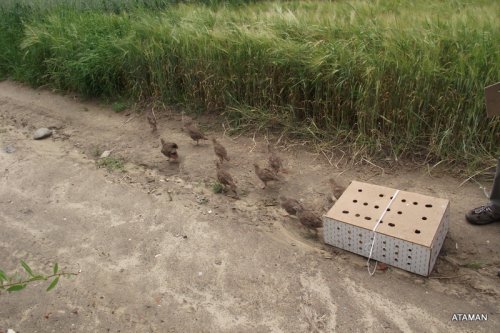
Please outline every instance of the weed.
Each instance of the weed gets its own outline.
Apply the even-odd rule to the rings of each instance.
[[[97,167],[100,168],[104,167],[105,168],[110,172],[115,171],[119,171],[123,172],[125,171],[124,167],[124,163],[121,159],[109,156],[110,157],[99,158],[96,162]]]
[[[128,104],[123,102],[114,102],[112,105],[112,109],[117,113],[119,113],[127,109],[128,108]]]
[[[223,189],[224,189],[223,185],[219,182],[218,183],[217,181],[212,184],[212,191],[217,194],[222,193]]]

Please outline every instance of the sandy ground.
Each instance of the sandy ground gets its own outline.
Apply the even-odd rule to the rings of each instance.
[[[182,159],[180,164],[169,164],[159,151],[159,137],[151,133],[144,116],[129,112],[115,113],[109,108],[40,90],[33,90],[11,82],[0,82],[0,268],[11,274],[19,269],[19,260],[24,259],[36,270],[50,271],[51,263],[58,262],[62,270],[81,273],[74,279],[62,279],[54,291],[45,292],[47,283],[33,284],[20,293],[0,293],[0,333],[10,328],[18,332],[388,332],[495,332],[500,326],[499,308],[500,224],[477,227],[466,224],[463,215],[469,209],[485,202],[485,196],[477,185],[469,183],[459,187],[463,179],[452,178],[444,172],[429,174],[425,168],[382,170],[369,165],[337,169],[323,157],[299,147],[278,146],[279,153],[286,159],[288,171],[283,181],[264,190],[253,172],[252,161],[266,161],[266,145],[263,137],[228,137],[215,130],[207,130],[208,134],[219,137],[232,156],[228,169],[238,181],[242,199],[238,200],[210,191],[215,177],[212,144],[205,142],[196,147],[181,129],[180,114],[165,112],[159,117],[159,135],[179,143]],[[354,179],[449,199],[451,203],[450,231],[431,277],[425,278],[394,268],[369,276],[364,258],[326,245],[302,228],[275,205],[279,193],[302,198],[308,205],[320,207],[328,191],[325,180],[341,173],[345,184]],[[126,172],[110,172],[95,166],[95,153],[113,148],[112,156],[124,158]],[[488,321],[464,322],[450,321],[454,313],[488,313]],[[56,127],[53,137],[38,141],[31,139],[35,128]],[[483,263],[483,269],[467,268],[474,263]],[[3,148],[10,144],[16,152],[6,153]],[[333,165],[341,158],[333,156]]]

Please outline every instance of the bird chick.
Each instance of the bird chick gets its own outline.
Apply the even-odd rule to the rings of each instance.
[[[212,140],[214,147],[214,151],[216,155],[220,160],[221,164],[224,160],[225,159],[226,161],[230,161],[230,160],[228,156],[227,151],[224,146],[221,145],[216,139],[217,138],[212,138]]]
[[[331,187],[332,197],[332,201],[334,202],[339,199],[341,195],[342,195],[346,188],[340,185],[332,178],[330,178],[329,181]]]
[[[317,229],[322,227],[323,226],[323,222],[320,216],[316,213],[312,211],[308,210],[307,210],[303,207],[296,205],[294,207],[297,212],[297,216],[301,224],[310,230],[314,230],[317,236],[319,234],[318,233]]]
[[[178,157],[177,148],[178,150],[178,146],[176,143],[170,142],[166,142],[162,137],[161,140],[162,147],[161,151],[168,159],[170,161],[172,160],[177,161]]]
[[[268,163],[269,161],[269,167],[274,170],[275,173],[277,173],[281,171],[283,167],[282,159],[278,156],[274,150],[274,149],[271,144],[268,144],[268,148],[269,158]]]
[[[288,214],[292,215],[296,215],[297,212],[296,207],[304,208],[302,204],[302,203],[295,199],[282,196],[279,197],[280,201],[280,205]]]
[[[267,184],[267,182],[271,181],[275,181],[279,180],[275,172],[267,168],[260,168],[258,164],[254,162],[255,172],[258,177],[264,184],[263,188],[266,188]]]
[[[237,190],[236,192],[237,186],[236,188],[235,182],[231,175],[227,171],[223,169],[220,162],[219,161],[215,161],[216,167],[217,180],[227,189],[228,186],[234,193],[238,198]]]
[[[153,133],[157,132],[157,123],[156,119],[152,113],[149,113],[147,117],[148,122],[151,128]]]
[[[189,136],[195,141],[196,141],[197,146],[199,144],[199,140],[208,140],[205,135],[201,132],[197,126],[191,122],[187,122],[184,124],[184,128]]]

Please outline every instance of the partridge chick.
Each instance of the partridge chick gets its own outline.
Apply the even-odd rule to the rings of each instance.
[[[200,131],[196,125],[191,122],[188,122],[184,124],[184,128],[190,137],[195,141],[196,141],[197,146],[199,144],[199,140],[208,140],[204,134]]]
[[[317,229],[322,227],[323,226],[323,222],[320,216],[316,213],[312,211],[304,209],[303,207],[296,206],[294,207],[297,212],[297,216],[302,225],[311,230],[314,230],[317,236],[318,232]]]
[[[157,123],[156,119],[152,113],[149,113],[147,117],[148,122],[151,128],[153,133],[157,132]]]
[[[177,161],[178,157],[177,148],[178,150],[178,146],[176,143],[170,142],[166,142],[162,137],[161,141],[162,147],[161,151],[168,159],[170,161],[172,160]]]
[[[268,144],[268,148],[269,158],[268,163],[269,161],[269,167],[274,170],[275,173],[277,173],[281,171],[283,167],[282,159],[275,153],[274,149],[271,144]]]
[[[264,187],[262,188],[266,188],[267,184],[267,182],[271,181],[275,181],[279,180],[279,179],[276,174],[271,170],[267,168],[263,168],[261,169],[257,163],[254,163],[255,171],[256,174],[260,180],[264,183]]]
[[[296,207],[300,207],[302,209],[304,208],[302,204],[302,203],[295,199],[282,196],[279,197],[281,206],[288,214],[292,215],[296,215],[297,212]]]
[[[224,160],[225,159],[226,161],[230,161],[230,160],[227,154],[227,151],[224,146],[221,145],[216,139],[217,138],[212,138],[212,140],[214,147],[214,151],[216,155],[220,160],[221,164]]]
[[[332,178],[330,178],[329,181],[331,187],[332,195],[332,200],[334,203],[337,199],[338,200],[345,190],[345,187],[344,187],[340,185]]]
[[[223,169],[220,162],[219,161],[215,161],[216,167],[217,178],[220,183],[226,188],[228,187],[233,191],[236,196],[238,196],[236,189],[235,181],[234,181],[232,177],[227,171]]]

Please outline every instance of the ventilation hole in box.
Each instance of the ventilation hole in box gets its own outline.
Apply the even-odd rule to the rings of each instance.
[[[395,227],[395,225],[396,224],[392,223],[387,224],[392,227]]]
[[[348,246],[351,247],[351,244],[349,242]]]
[[[386,248],[384,246],[383,251],[386,251]]]
[[[383,241],[383,244],[386,244],[386,241]]]
[[[423,218],[422,216],[422,220],[427,220],[427,217],[424,216]]]
[[[400,200],[404,203],[406,202],[406,199],[404,199]]]
[[[369,204],[366,202],[364,202],[363,205],[366,206]]]
[[[399,244],[398,246],[396,243],[395,248],[399,248]]]
[[[412,251],[411,247],[410,249],[408,249],[409,252],[413,252]]]
[[[351,237],[346,238],[349,240],[351,240]]]
[[[406,264],[409,266],[412,264],[409,262]]]
[[[415,232],[416,234],[420,234],[422,232],[420,230],[416,229]]]
[[[395,257],[394,261],[398,262],[398,259],[396,258]]]
[[[382,220],[378,223],[383,224],[383,220]]]
[[[377,205],[375,205],[374,208],[377,209],[380,207]]]
[[[357,203],[358,202],[355,198],[353,201],[353,203]]]
[[[401,215],[402,213],[402,211],[398,211],[397,214]]]
[[[358,192],[362,192],[362,189],[358,189]]]
[[[432,207],[432,204],[426,204],[425,207],[430,208]]]
[[[388,207],[386,211],[388,211],[388,212],[392,210],[389,208]]]
[[[395,252],[395,255],[398,255],[399,253],[400,252]]]
[[[371,217],[367,216],[365,216],[364,219],[367,220],[371,220]]]
[[[361,239],[359,242],[359,244],[362,244],[363,243]]]
[[[384,194],[379,194],[379,197],[384,197]]]
[[[337,227],[337,230],[340,230],[340,227]]]
[[[386,255],[385,254],[382,255],[385,259]]]
[[[413,202],[413,205],[418,205],[418,202]]]
[[[360,237],[362,237],[362,234],[360,233],[357,235]]]
[[[351,234],[351,231],[349,230],[346,232],[349,234]]]
[[[391,196],[390,198],[392,201],[393,197],[393,196]]]
[[[359,250],[362,250],[362,247],[358,247]]]
[[[350,212],[346,210],[345,210],[343,211],[342,212],[342,213],[347,214]]]
[[[356,217],[360,217],[360,214],[355,214]]]
[[[411,259],[413,257],[409,256],[408,255],[408,259]]]

